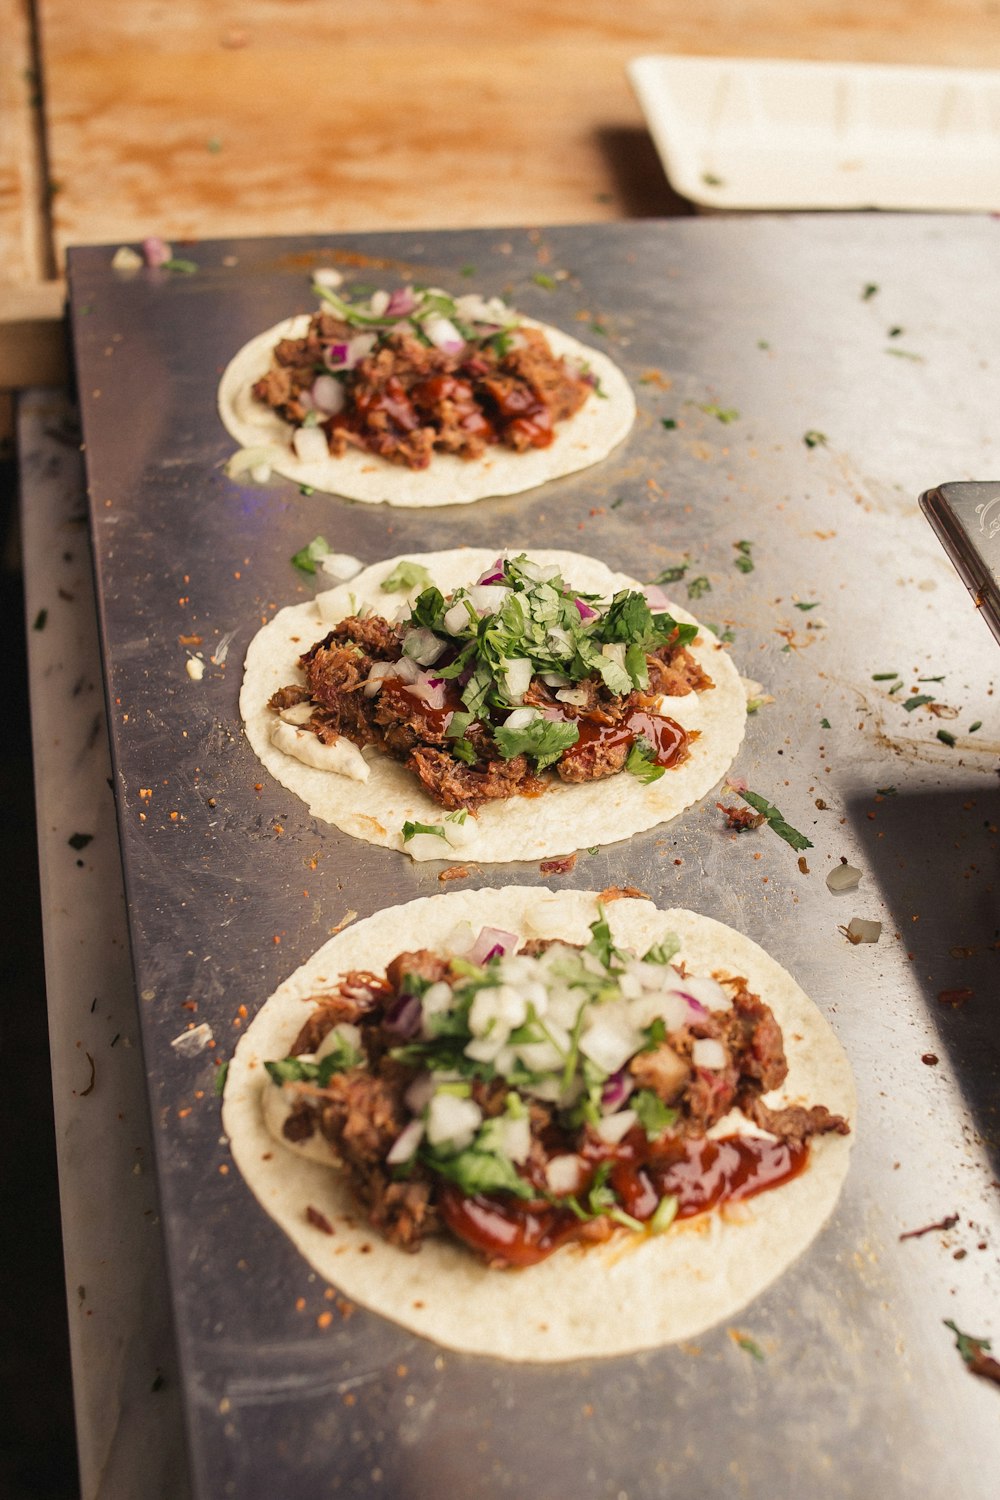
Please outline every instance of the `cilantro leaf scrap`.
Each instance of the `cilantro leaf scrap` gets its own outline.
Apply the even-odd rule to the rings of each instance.
[[[730,783],[730,789],[739,796],[764,817],[766,823],[774,832],[794,849],[801,850],[813,847],[812,841],[785,821],[784,817],[774,804],[760,794],[734,786]]]

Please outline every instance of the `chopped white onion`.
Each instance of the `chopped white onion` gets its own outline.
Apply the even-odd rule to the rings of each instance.
[[[546,1181],[550,1191],[559,1196],[575,1193],[583,1183],[586,1169],[583,1161],[577,1154],[563,1154],[552,1157],[547,1163],[545,1170]]]
[[[383,681],[387,678],[398,675],[397,663],[375,662],[372,667],[364,687],[364,693],[366,697],[373,697],[380,691]]]
[[[316,270],[313,274],[313,281],[318,285],[333,289],[342,285],[344,277],[340,271],[332,267],[324,267]]]
[[[329,450],[325,432],[319,426],[295,428],[292,438],[292,444],[297,457],[304,463],[324,462],[329,456]]]
[[[555,564],[549,565],[542,565],[527,558],[520,568],[525,576],[537,582],[548,582],[559,574],[560,570],[559,565]]]
[[[506,691],[512,701],[519,702],[527,691],[529,687],[533,673],[533,665],[530,658],[517,658],[507,664],[504,674]]]
[[[580,1051],[608,1074],[618,1071],[643,1043],[643,1035],[631,1022],[626,1002],[610,1001],[590,1011],[585,1021],[585,1028],[579,1044]]]
[[[453,635],[457,635],[470,624],[470,618],[468,608],[463,600],[451,606],[444,615],[443,622],[446,630]]]
[[[423,323],[423,332],[434,346],[446,353],[459,353],[465,346],[465,340],[453,322],[447,318],[440,315],[426,319]]]
[[[285,723],[299,727],[308,722],[314,710],[314,705],[307,700],[288,707],[280,711],[279,716]]]
[[[364,564],[356,557],[350,554],[330,552],[318,561],[317,565],[323,572],[341,582],[349,580],[362,570]]]
[[[427,1122],[427,1139],[432,1146],[450,1145],[460,1151],[470,1144],[483,1118],[481,1109],[471,1098],[436,1092],[428,1105]]]
[[[424,1122],[415,1118],[406,1125],[389,1150],[386,1156],[386,1163],[392,1166],[402,1164],[411,1160],[415,1154],[423,1138],[425,1131]]]
[[[855,917],[847,925],[846,934],[852,943],[874,943],[879,941],[881,934],[882,926],[881,922]]]
[[[597,1122],[593,1128],[603,1141],[609,1144],[616,1144],[620,1142],[637,1121],[638,1117],[633,1109],[627,1109],[614,1114],[606,1116]]]
[[[725,1049],[721,1041],[713,1038],[697,1038],[692,1045],[691,1059],[694,1066],[709,1069],[723,1069],[726,1065],[727,1059]]]
[[[379,289],[372,293],[369,302],[369,307],[372,315],[376,317],[382,317],[388,309],[390,300],[390,295],[385,289]]]
[[[444,708],[445,704],[446,684],[442,679],[429,677],[427,673],[422,673],[410,687],[411,694],[427,704],[433,710],[440,710]]]
[[[512,591],[505,585],[476,584],[469,587],[468,594],[473,607],[480,616],[498,613]]]
[[[252,478],[257,479],[257,470],[266,468],[267,472],[265,478],[269,477],[273,464],[281,458],[281,451],[273,446],[254,446],[237,450],[229,459],[225,466],[225,473],[230,478],[236,478],[245,473],[250,473]]]
[[[831,869],[826,878],[826,883],[829,890],[833,892],[839,892],[857,889],[862,875],[861,870],[846,863],[842,863]]]
[[[531,1131],[529,1118],[526,1114],[518,1118],[506,1118],[502,1120],[502,1133],[503,1149],[511,1161],[520,1164],[528,1160],[531,1148]]]
[[[359,1052],[361,1048],[361,1033],[359,1027],[350,1022],[342,1022],[335,1025],[324,1037],[314,1053],[315,1060],[318,1061],[336,1049],[341,1044],[346,1045]]]
[[[504,728],[512,730],[522,729],[539,717],[539,711],[532,707],[522,707],[513,710],[507,717],[504,723]]]
[[[312,387],[311,394],[314,405],[321,411],[328,414],[336,414],[343,409],[346,398],[345,388],[342,382],[331,375],[324,374],[317,377]]]
[[[589,701],[589,694],[586,688],[580,687],[559,689],[555,694],[556,700],[571,706],[585,707]]]
[[[403,653],[422,666],[428,666],[437,660],[445,649],[445,643],[440,640],[429,627],[419,627],[407,632],[403,639],[402,646]]]

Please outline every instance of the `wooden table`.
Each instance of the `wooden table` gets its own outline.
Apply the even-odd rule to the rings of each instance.
[[[62,379],[61,273],[66,246],[76,243],[119,243],[157,232],[170,240],[229,235],[570,222],[667,215],[691,210],[669,189],[623,70],[629,57],[655,52],[1000,67],[1000,4],[995,0],[859,0],[755,0],[694,9],[680,0],[598,5],[581,0],[427,0],[209,0],[0,0],[6,67],[0,73],[0,391]]]

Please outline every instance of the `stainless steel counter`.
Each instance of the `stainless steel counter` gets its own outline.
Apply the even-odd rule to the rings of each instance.
[[[997,1288],[997,761],[996,646],[915,505],[930,484],[995,476],[997,224],[991,220],[821,216],[560,229],[202,244],[196,275],[114,278],[108,249],[77,250],[70,261],[74,324],[113,756],[139,1019],[166,1231],[168,1275],[196,1494],[499,1495],[653,1497],[694,1485],[707,1494],[851,1495],[990,1494],[999,1451],[996,1389],[966,1372],[943,1321],[1000,1340]],[[774,698],[754,715],[735,769],[814,841],[803,862],[772,833],[729,834],[711,796],[671,826],[578,860],[574,885],[637,884],[665,904],[690,904],[745,930],[790,968],[834,1024],[853,1062],[860,1096],[853,1167],[836,1216],[805,1257],[739,1319],[765,1357],[755,1361],[727,1329],[640,1357],[536,1369],[447,1354],[366,1313],[322,1318],[335,1304],[231,1171],[212,1090],[215,1057],[228,1053],[243,1019],[345,917],[438,889],[436,866],[413,866],[319,825],[259,768],[241,737],[236,704],[241,656],[261,617],[309,590],[287,559],[316,533],[366,559],[441,545],[571,545],[645,578],[684,560],[711,585],[693,608],[732,634],[733,659]],[[600,467],[521,497],[426,513],[355,506],[278,481],[264,487],[229,482],[220,469],[231,447],[214,413],[214,384],[229,355],[256,330],[309,305],[307,270],[333,250],[382,265],[454,288],[509,289],[522,309],[602,342],[636,385],[641,415],[632,439]],[[185,1059],[170,1044],[191,1019],[211,1025],[216,1049]],[[856,894],[833,897],[824,876],[844,856],[865,872]],[[544,883],[536,868],[516,865],[476,871],[476,884]],[[883,922],[879,944],[850,946],[840,929],[855,914]],[[750,541],[753,572],[736,569],[737,541]],[[200,683],[185,671],[192,650],[207,662]],[[953,1228],[900,1238],[957,1213]]]

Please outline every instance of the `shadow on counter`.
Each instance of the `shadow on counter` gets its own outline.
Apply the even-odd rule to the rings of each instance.
[[[849,819],[863,846],[867,868],[878,871],[878,884],[894,930],[900,934],[924,999],[924,1016],[936,1035],[934,1054],[946,1058],[995,1171],[1000,1177],[1000,789],[984,781],[984,787],[884,795],[873,804],[870,793],[846,803]]]

